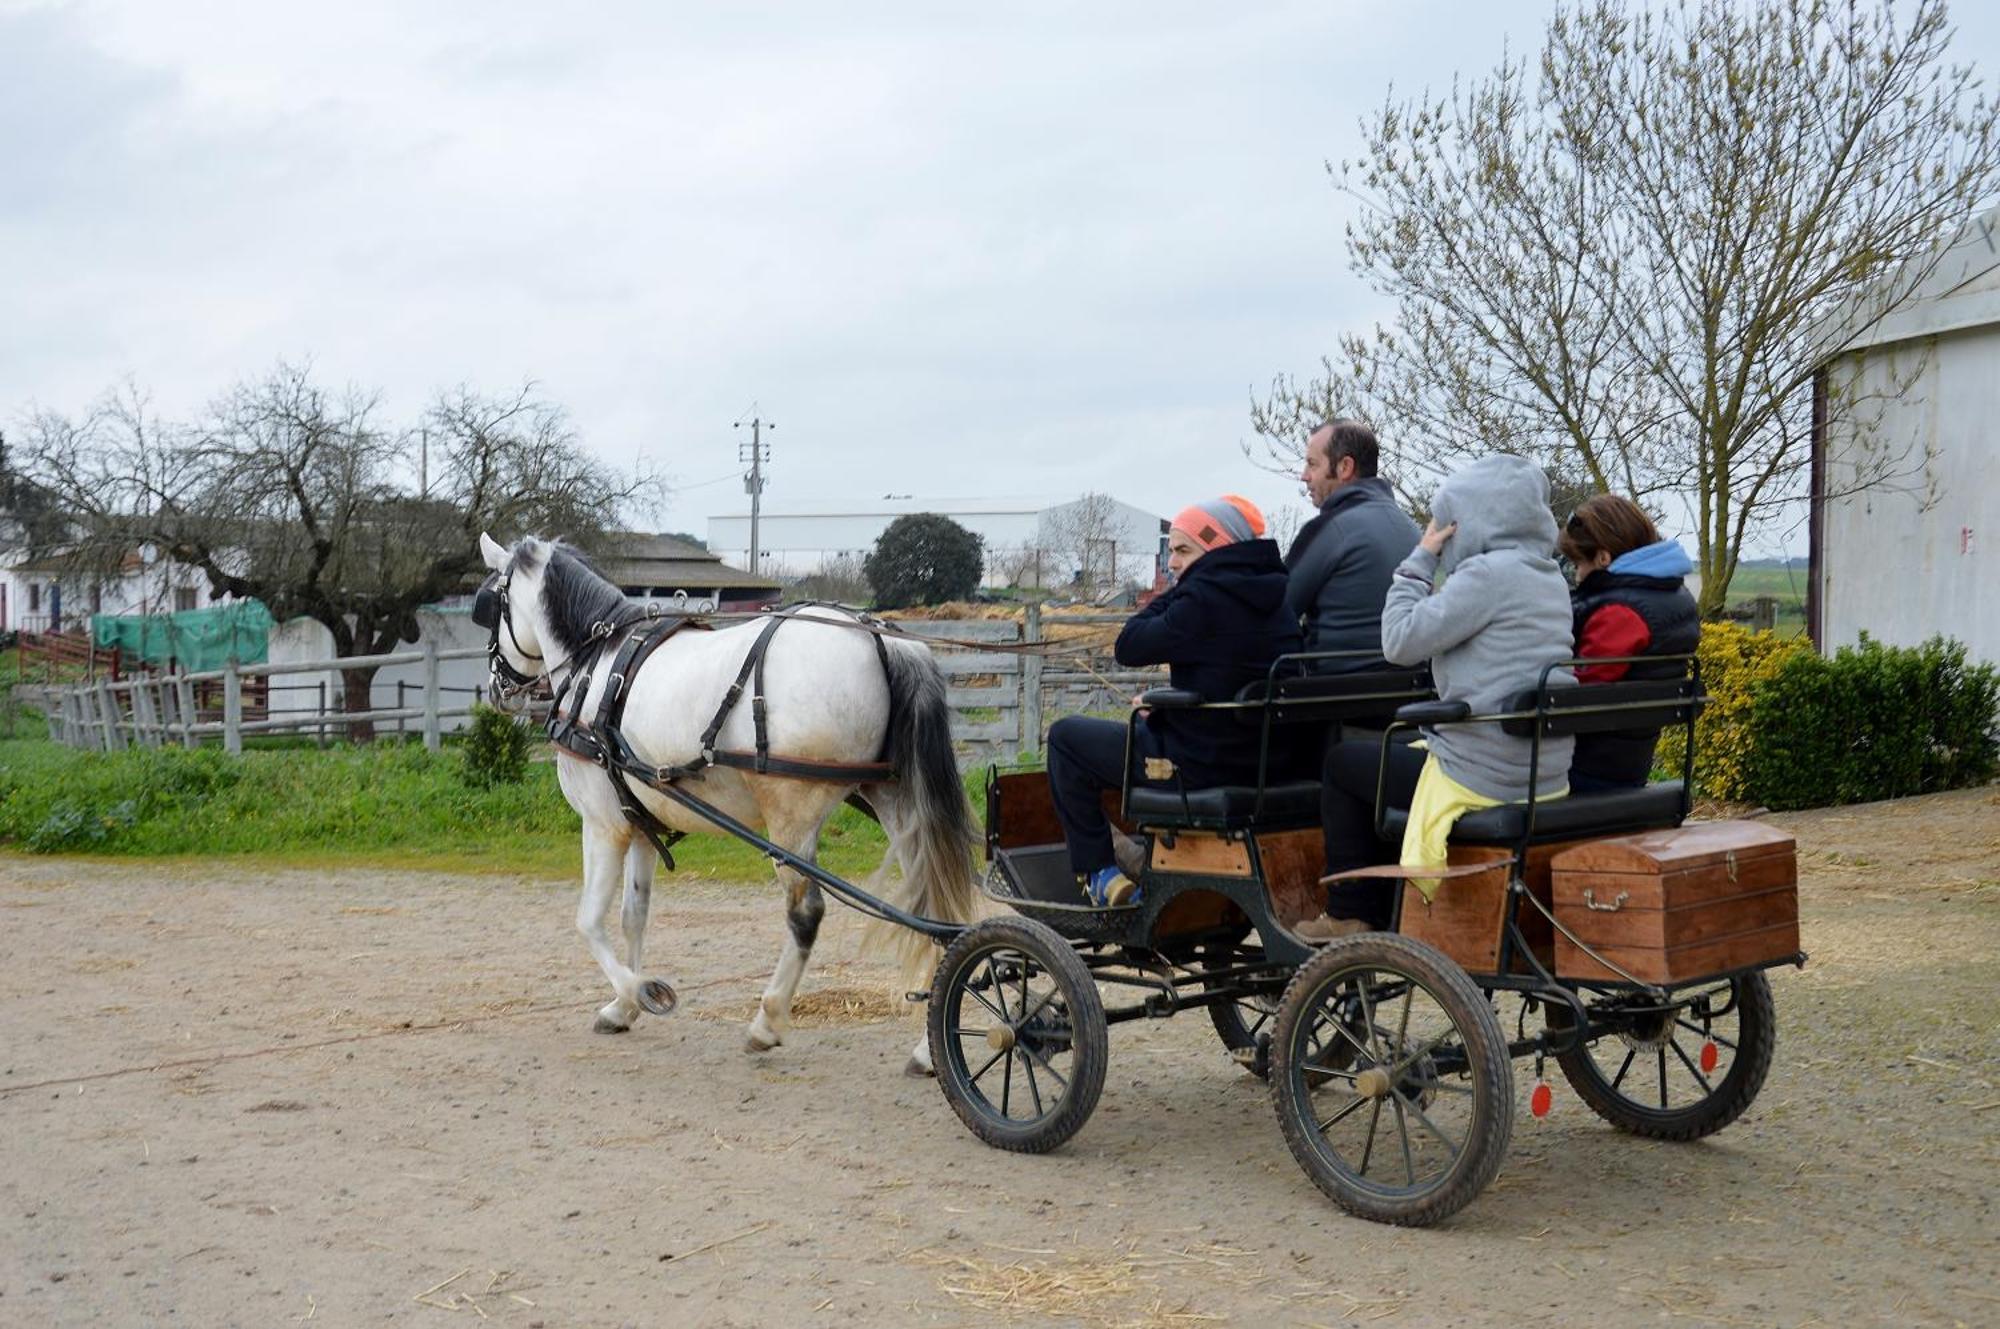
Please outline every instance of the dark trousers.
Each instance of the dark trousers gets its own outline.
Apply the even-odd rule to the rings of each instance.
[[[1350,740],[1333,743],[1327,750],[1322,768],[1321,811],[1327,874],[1398,861],[1401,844],[1377,839],[1375,825],[1378,772],[1386,761],[1383,797],[1389,808],[1408,808],[1428,754],[1403,744],[1391,743],[1385,757],[1379,741]],[[1390,879],[1353,879],[1329,885],[1327,911],[1332,917],[1361,919],[1377,929],[1388,927],[1393,918],[1397,883]]]
[[[1050,728],[1047,739],[1047,765],[1051,795],[1065,835],[1072,871],[1083,875],[1114,864],[1110,824],[1102,807],[1102,791],[1120,789],[1125,767],[1127,726],[1115,720],[1073,716],[1060,719]],[[1141,761],[1158,747],[1142,722],[1134,735],[1134,784],[1159,783],[1144,781]]]

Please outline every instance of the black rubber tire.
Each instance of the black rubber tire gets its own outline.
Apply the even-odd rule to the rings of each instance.
[[[1206,1009],[1210,1019],[1225,1048],[1232,1054],[1247,1050],[1255,1054],[1248,1060],[1232,1059],[1251,1074],[1267,1080],[1269,1073],[1269,1042],[1275,1023],[1275,996],[1271,999],[1272,1011],[1253,1026],[1246,1018],[1245,1003],[1233,1001],[1209,1005]],[[1197,964],[1217,963],[1234,954],[1237,948],[1231,945],[1214,944],[1198,947],[1194,953]]]
[[[1556,1057],[1564,1076],[1580,1098],[1598,1115],[1618,1129],[1647,1138],[1671,1141],[1691,1141],[1716,1133],[1735,1121],[1754,1101],[1768,1074],[1775,1052],[1775,1010],[1767,976],[1759,971],[1732,979],[1738,1021],[1733,1058],[1718,1083],[1703,1098],[1664,1110],[1644,1104],[1613,1087],[1587,1046],[1577,1046]],[[1548,1008],[1551,1029],[1568,1029],[1572,1016],[1567,1006],[1557,1003]]]
[[[1511,1136],[1514,1111],[1513,1075],[1507,1042],[1488,1000],[1462,969],[1430,945],[1391,933],[1367,933],[1337,940],[1323,947],[1296,974],[1283,995],[1272,1053],[1271,1095],[1288,1147],[1309,1177],[1345,1211],[1367,1220],[1422,1228],[1442,1221],[1469,1203],[1497,1175]],[[1347,1165],[1323,1134],[1310,1093],[1314,1085],[1335,1077],[1304,1064],[1315,1013],[1332,989],[1361,970],[1410,981],[1424,990],[1457,1031],[1470,1081],[1468,1123],[1463,1142],[1439,1176],[1409,1187],[1376,1184]],[[1350,1061],[1357,1071],[1366,1071],[1371,1059],[1358,1055]]]
[[[1071,944],[1044,923],[1016,916],[1000,916],[973,925],[947,948],[934,977],[927,1018],[929,1045],[938,1082],[954,1112],[975,1135],[991,1146],[1016,1152],[1043,1153],[1062,1145],[1087,1121],[1101,1094],[1108,1056],[1108,1029],[1095,981]],[[983,1074],[967,1062],[964,1037],[952,1035],[969,990],[997,970],[1011,975],[1023,961],[1053,981],[1052,1000],[1024,1002],[1030,1009],[1017,1013],[1008,993],[998,993],[1000,1009],[1015,1017],[1008,1026],[1016,1038],[999,1057],[1004,1055],[1002,1101],[996,1105],[979,1084]],[[1053,1101],[1043,1102],[1034,1066],[1060,1080],[1047,1059],[1033,1060],[1032,1044],[1020,1037],[1037,1029],[1063,1043],[1059,1050],[1073,1054],[1067,1081]],[[1031,1115],[1016,1117],[1009,1110],[1017,1096],[1012,1086],[1018,1057],[1022,1079],[1033,1086]],[[990,1021],[993,1007],[976,994],[972,1003]],[[1006,987],[1004,978],[986,989]]]

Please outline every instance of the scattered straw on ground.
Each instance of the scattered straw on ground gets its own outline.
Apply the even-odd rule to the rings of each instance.
[[[794,1024],[800,1026],[876,1023],[900,1017],[910,1009],[907,1003],[880,987],[837,986],[801,994],[795,999],[792,1012]]]
[[[1243,1251],[1214,1244],[1146,1252],[1133,1245],[1099,1254],[1061,1255],[1054,1251],[1016,1251],[1014,1260],[995,1261],[961,1255],[916,1255],[915,1262],[946,1267],[938,1286],[953,1300],[985,1312],[1044,1318],[1067,1318],[1112,1329],[1167,1329],[1227,1322],[1228,1317],[1198,1309],[1189,1298],[1161,1289],[1159,1275],[1172,1271],[1193,1275],[1205,1284],[1219,1282],[1239,1287],[1250,1287],[1265,1279],[1265,1268]]]

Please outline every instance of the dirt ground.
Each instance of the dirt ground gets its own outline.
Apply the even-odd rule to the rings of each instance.
[[[1093,1325],[2000,1324],[2000,1060],[2000,791],[1987,790],[1773,819],[1802,837],[1807,968],[1775,975],[1780,1037],[1773,1077],[1742,1122],[1695,1146],[1641,1142],[1605,1127],[1557,1080],[1555,1113],[1539,1123],[1524,1112],[1531,1067],[1516,1066],[1523,1111],[1499,1181],[1447,1226],[1410,1232],[1349,1220],[1322,1198],[1288,1156],[1262,1084],[1227,1062],[1202,1016],[1114,1029],[1109,1081],[1094,1119],[1057,1154],[1032,1159],[986,1149],[961,1128],[933,1084],[900,1074],[919,1027],[882,998],[885,971],[854,959],[857,924],[831,916],[798,1031],[773,1054],[746,1056],[742,1028],[783,932],[773,887],[662,881],[647,966],[682,988],[681,1012],[614,1038],[589,1032],[603,985],[571,927],[572,883],[372,872],[306,873],[0,858],[0,1325],[769,1325],[1060,1323]]]

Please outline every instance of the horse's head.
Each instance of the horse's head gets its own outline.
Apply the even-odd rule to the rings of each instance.
[[[547,643],[550,639],[541,583],[549,563],[552,545],[532,537],[521,540],[510,551],[483,532],[480,538],[481,555],[490,572],[475,597],[472,613],[473,623],[489,631],[489,666],[497,698],[510,701],[524,694],[550,672]]]

